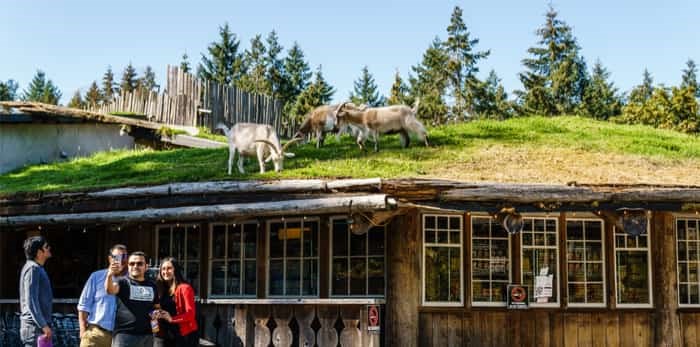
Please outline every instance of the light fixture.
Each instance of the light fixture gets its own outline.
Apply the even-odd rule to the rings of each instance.
[[[508,233],[513,234],[522,232],[524,226],[524,222],[523,218],[521,214],[517,213],[514,207],[508,208],[503,208],[494,216],[499,223]]]
[[[648,219],[645,208],[621,208],[616,210],[619,216],[617,226],[621,228],[623,231],[632,236],[637,236],[644,235],[647,231],[648,223]]]

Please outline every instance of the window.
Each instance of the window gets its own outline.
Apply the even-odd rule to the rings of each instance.
[[[471,220],[472,228],[471,256],[472,272],[472,301],[475,306],[483,306],[492,305],[503,306],[506,302],[506,289],[511,280],[510,261],[510,239],[508,233],[491,217],[472,216]]]
[[[700,219],[676,218],[677,260],[678,292],[679,306],[691,306],[700,305],[700,296],[699,292],[700,280],[699,272],[700,266],[700,258],[699,254],[700,246],[700,239],[698,233],[700,225]]]
[[[605,281],[603,224],[602,220],[584,219],[567,219],[566,231],[568,287],[568,300],[569,306],[605,306]]]
[[[522,265],[521,284],[528,286],[528,297],[531,305],[545,305],[554,306],[558,305],[558,223],[556,218],[546,218],[524,217],[524,228],[521,234]]]
[[[651,287],[650,283],[651,279],[651,274],[649,244],[649,233],[635,237],[627,234],[614,228],[615,242],[615,263],[617,307],[652,307]]]
[[[462,217],[446,215],[423,215],[423,304],[438,306],[463,306],[462,273]]]
[[[176,224],[172,225],[160,225],[156,228],[158,241],[156,259],[160,260],[166,257],[174,257],[182,264],[185,278],[191,283],[197,293],[199,293],[200,265],[200,231],[197,224]]]
[[[269,258],[268,277],[268,292],[270,296],[319,296],[319,223],[318,219],[297,218],[268,221],[268,254]]]
[[[258,222],[246,222],[238,224],[213,224],[210,233],[210,293],[211,297],[234,296],[256,296],[256,277],[257,270],[256,255]]]
[[[383,297],[385,286],[384,278],[385,272],[385,227],[373,227],[366,233],[362,235],[356,235],[349,230],[346,218],[333,218],[331,222],[332,253],[331,278],[331,296],[376,296]]]

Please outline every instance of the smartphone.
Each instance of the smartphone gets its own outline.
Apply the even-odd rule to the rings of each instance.
[[[124,254],[119,254],[115,255],[111,255],[112,261],[112,263],[120,263],[124,260],[126,255]]]

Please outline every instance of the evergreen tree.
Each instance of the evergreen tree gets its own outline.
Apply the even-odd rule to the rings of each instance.
[[[417,97],[420,101],[418,113],[421,117],[430,119],[435,124],[439,124],[444,123],[447,119],[447,106],[444,99],[445,92],[448,84],[448,78],[446,68],[449,58],[447,54],[444,50],[441,41],[436,37],[430,46],[423,55],[423,61],[418,65],[412,67],[413,72],[417,75],[409,77],[411,92],[410,98],[407,100],[411,105]]]
[[[281,98],[283,103],[283,113],[287,119],[290,115],[298,96],[309,86],[312,75],[309,65],[305,60],[304,53],[299,45],[296,41],[289,51],[287,56],[284,61],[283,74],[284,72],[283,85],[283,90]]]
[[[209,45],[208,50],[209,57],[202,54],[202,61],[198,67],[198,76],[202,79],[215,81],[225,85],[233,85],[239,81],[244,72],[242,64],[242,57],[238,50],[240,42],[238,40],[236,35],[229,30],[228,22],[224,26],[219,28],[220,42],[213,42]]]
[[[546,15],[545,25],[537,30],[537,35],[540,36],[539,47],[530,47],[527,52],[534,57],[523,59],[522,63],[529,70],[520,74],[520,79],[526,89],[518,93],[526,113],[549,115],[554,115],[571,113],[576,109],[581,101],[588,79],[584,60],[579,54],[580,49],[570,27],[564,22],[557,18],[558,13],[550,6],[549,10]]]
[[[590,82],[584,93],[582,102],[579,109],[579,114],[586,116],[605,120],[618,115],[621,113],[622,103],[621,97],[617,95],[618,91],[614,86],[612,82],[608,82],[610,74],[602,65],[598,59],[595,64],[592,71]]]
[[[277,98],[281,98],[284,93],[285,84],[284,77],[284,63],[280,55],[283,49],[283,47],[279,44],[279,40],[276,32],[273,30],[268,35],[266,39],[267,45],[266,66],[267,68],[266,77],[269,84],[269,94]]]
[[[455,6],[450,19],[450,24],[447,28],[448,38],[444,44],[445,50],[449,58],[446,68],[451,89],[451,93],[455,103],[452,109],[453,116],[461,118],[474,111],[473,101],[476,94],[481,92],[476,89],[483,86],[479,81],[476,76],[479,70],[477,66],[479,60],[488,57],[491,51],[484,51],[478,52],[474,51],[474,47],[479,43],[479,39],[470,39],[470,35],[462,18],[462,10],[459,6]]]
[[[111,102],[115,98],[119,92],[116,84],[114,80],[114,75],[111,66],[108,66],[107,70],[103,76],[102,81],[102,94],[104,98],[104,102],[107,103]]]
[[[250,49],[244,52],[243,61],[243,65],[246,72],[241,78],[238,84],[242,89],[252,93],[265,94],[270,95],[270,87],[269,82],[266,77],[266,73],[267,69],[265,57],[266,50],[261,35],[258,34],[251,40]]]
[[[494,70],[491,70],[487,78],[484,82],[480,82],[481,85],[475,89],[477,92],[474,96],[474,111],[475,115],[502,120],[512,117],[512,107],[509,101],[507,100],[508,96],[500,80]]]
[[[124,92],[133,92],[137,87],[138,78],[136,71],[131,62],[130,61],[124,70],[121,79],[120,86],[120,90]]]
[[[294,117],[298,123],[300,122],[302,117],[316,107],[322,105],[329,103],[335,91],[333,87],[326,82],[322,74],[322,67],[320,66],[316,69],[314,81],[299,95],[290,111],[290,116]]]
[[[403,80],[400,75],[398,69],[397,69],[393,83],[390,92],[390,96],[387,101],[387,105],[399,105],[407,103],[407,95],[409,91],[408,87]]]
[[[191,69],[190,64],[188,58],[188,56],[185,52],[182,56],[182,60],[180,64],[180,70],[185,73],[190,73]]]
[[[150,66],[146,66],[144,73],[142,77],[138,79],[137,84],[137,88],[141,93],[145,93],[156,92],[159,90],[160,86],[156,82],[156,77],[154,72]]]
[[[687,69],[682,70],[683,74],[682,77],[681,88],[690,87],[694,88],[696,98],[700,98],[700,85],[697,80],[697,67],[695,63],[692,59],[688,59],[686,63]]]
[[[643,80],[641,84],[632,89],[630,93],[629,99],[629,103],[643,103],[652,97],[654,89],[653,84],[653,79],[651,75],[647,69],[645,69],[643,75]]]
[[[84,103],[89,107],[95,107],[99,105],[102,99],[103,101],[103,97],[99,88],[96,81],[93,81],[93,82],[86,93]]]
[[[385,101],[385,98],[379,94],[377,86],[373,77],[369,71],[366,65],[362,69],[362,74],[354,83],[354,91],[351,92],[349,96],[350,100],[357,105],[365,104],[371,107],[376,107],[384,105]]]
[[[44,72],[39,69],[36,74],[23,94],[23,100],[28,101],[32,101],[57,105],[62,95],[60,91],[53,83],[50,79],[47,79]]]
[[[76,90],[73,96],[69,102],[68,107],[72,108],[76,108],[80,109],[85,107],[85,103],[82,98],[82,96],[79,90]]]
[[[10,79],[5,82],[0,81],[0,101],[14,101],[17,97],[16,92],[18,88],[18,84],[14,80]]]
[[[673,87],[670,91],[662,86],[653,89],[651,95],[648,99],[641,101],[630,102],[623,109],[623,113],[619,120],[626,123],[635,124],[643,124],[661,128],[672,129],[692,133],[697,133],[700,129],[700,115],[698,112],[698,101],[694,94],[694,90],[691,86],[683,87]]]

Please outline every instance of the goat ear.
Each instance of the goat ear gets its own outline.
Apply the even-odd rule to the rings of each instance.
[[[292,158],[296,156],[295,155],[294,153],[286,152],[285,151],[284,156],[288,158]]]

